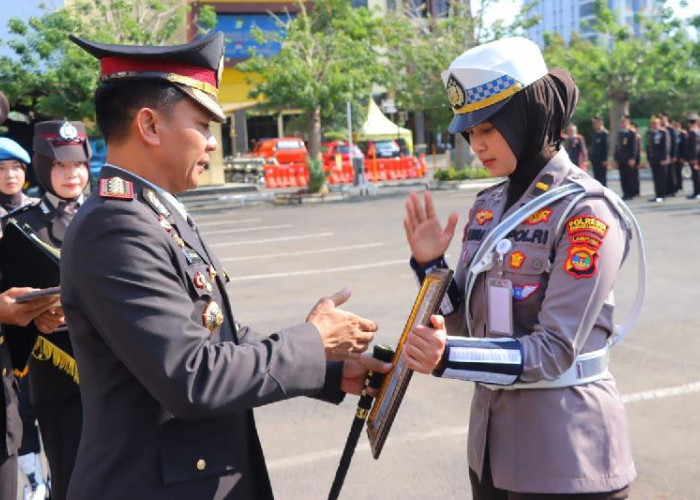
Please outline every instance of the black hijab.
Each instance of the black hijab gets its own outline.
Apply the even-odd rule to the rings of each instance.
[[[513,96],[510,101],[489,120],[498,130],[508,143],[517,160],[516,170],[509,176],[508,195],[506,205],[506,210],[520,197],[542,169],[558,151],[561,143],[561,131],[571,118],[579,99],[579,91],[570,74],[565,70],[558,68],[552,68],[549,73]]]

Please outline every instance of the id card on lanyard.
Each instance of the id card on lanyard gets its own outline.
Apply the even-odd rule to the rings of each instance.
[[[512,288],[512,283],[509,279],[497,278],[490,278],[487,282],[487,304],[488,318],[487,325],[489,333],[501,336],[513,336]]]

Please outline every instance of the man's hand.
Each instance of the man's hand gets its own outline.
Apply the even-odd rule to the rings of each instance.
[[[65,323],[65,316],[62,307],[58,306],[49,309],[34,319],[34,323],[39,331],[45,334],[52,334],[57,328]]]
[[[439,365],[445,349],[446,343],[446,335],[444,318],[439,315],[431,315],[431,322],[435,328],[419,325],[415,326],[412,332],[408,335],[402,351],[402,357],[408,367],[413,370],[426,374],[431,374]]]
[[[374,322],[338,308],[350,298],[351,290],[347,287],[330,296],[320,299],[312,309],[307,317],[306,321],[313,324],[317,327],[322,338],[326,354],[326,359],[331,360],[357,359],[361,353],[365,351],[373,338],[373,332],[377,332],[377,326]]]
[[[630,166],[634,166],[634,159],[630,159],[629,161],[628,159],[628,165]]]
[[[14,299],[19,296],[36,290],[37,289],[26,287],[20,288],[11,288],[0,295],[0,323],[15,325],[25,327],[35,318],[51,307],[56,301],[56,297],[45,297],[39,298],[23,303],[17,303]]]
[[[367,353],[353,360],[346,360],[343,364],[343,370],[341,384],[341,390],[347,393],[358,395],[363,391],[365,380],[369,371],[380,373],[386,373],[391,369],[392,363],[383,362],[375,358]],[[377,389],[368,388],[367,393],[373,396],[377,394]]]

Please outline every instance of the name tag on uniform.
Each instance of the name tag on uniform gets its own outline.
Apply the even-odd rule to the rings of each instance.
[[[513,336],[512,296],[512,283],[509,279],[490,278],[487,284],[488,304],[487,302],[488,316],[488,329],[490,333],[500,335]]]

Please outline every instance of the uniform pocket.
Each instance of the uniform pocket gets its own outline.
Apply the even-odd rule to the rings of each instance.
[[[161,469],[163,480],[166,485],[184,481],[233,473],[239,468],[234,455],[237,445],[235,437],[229,434],[213,436],[192,441],[168,444],[161,447],[160,452]]]

